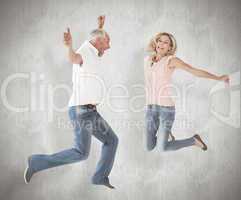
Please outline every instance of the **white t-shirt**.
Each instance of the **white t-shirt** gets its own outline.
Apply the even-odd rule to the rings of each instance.
[[[101,70],[103,70],[101,66],[101,57],[98,56],[98,51],[89,41],[85,41],[76,52],[80,54],[81,55],[83,60],[83,64],[82,65],[78,64],[73,64],[72,75],[72,79],[73,89],[71,97],[68,104],[69,107],[72,106],[88,104],[100,104],[104,96],[104,84],[103,80],[100,75],[101,74]]]

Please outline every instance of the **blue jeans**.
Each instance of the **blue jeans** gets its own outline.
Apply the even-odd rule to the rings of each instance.
[[[108,124],[97,111],[95,108],[90,108],[77,106],[69,107],[69,116],[72,124],[74,128],[74,132],[75,138],[73,147],[50,155],[42,154],[35,154],[30,157],[30,166],[34,172],[37,172],[46,169],[58,166],[72,163],[87,159],[90,151],[91,141],[91,135],[93,135],[99,140],[103,143],[101,152],[101,156],[100,160],[97,165],[96,171],[92,179],[92,184],[103,184],[108,183],[109,179],[108,178],[112,168],[118,144],[118,138],[115,134],[112,129]]]
[[[161,147],[162,151],[178,150],[179,149],[190,146],[194,145],[195,141],[193,137],[186,139],[180,140],[176,140],[168,141],[169,135],[171,132],[172,127],[175,117],[175,106],[171,106],[151,105],[147,105],[146,116],[145,114],[146,126],[146,140],[147,148],[149,151],[153,150],[156,145],[157,141],[157,132],[160,127],[162,134]]]

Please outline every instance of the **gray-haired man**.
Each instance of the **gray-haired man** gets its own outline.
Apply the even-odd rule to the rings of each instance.
[[[101,63],[101,57],[106,50],[110,48],[109,44],[110,40],[109,35],[102,29],[104,24],[105,18],[103,15],[98,18],[99,28],[91,32],[91,41],[85,41],[81,47],[75,52],[72,47],[72,39],[69,27],[66,33],[64,33],[64,42],[68,49],[69,58],[73,66],[72,80],[73,84],[73,92],[68,104],[69,108],[69,116],[74,128],[75,138],[73,147],[51,155],[41,154],[35,154],[28,157],[28,165],[25,171],[24,177],[26,183],[29,183],[33,174],[42,170],[87,159],[90,149],[91,139],[91,135],[93,135],[103,143],[100,160],[97,166],[96,171],[92,179],[92,184],[104,185],[110,188],[114,188],[110,183],[108,177],[112,168],[118,144],[118,138],[108,124],[98,112],[97,113],[96,106],[101,102],[101,88],[98,81],[98,73]]]

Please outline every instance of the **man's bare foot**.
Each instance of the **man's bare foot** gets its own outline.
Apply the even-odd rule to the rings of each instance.
[[[195,145],[199,147],[203,150],[206,151],[207,149],[207,145],[206,145],[198,134],[197,134],[193,136],[195,141]]]
[[[111,189],[115,189],[115,187],[109,183],[105,183],[104,185]]]
[[[110,184],[109,179],[108,177],[105,177],[104,180],[100,181],[96,181],[98,182],[92,180],[92,183],[96,185],[102,185],[107,187],[111,189],[115,189],[115,187],[114,186]]]

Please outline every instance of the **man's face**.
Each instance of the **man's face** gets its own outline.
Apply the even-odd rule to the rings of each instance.
[[[97,39],[98,43],[99,50],[101,55],[102,55],[105,53],[103,52],[110,48],[110,38],[108,34],[107,33],[105,37],[100,37]]]

